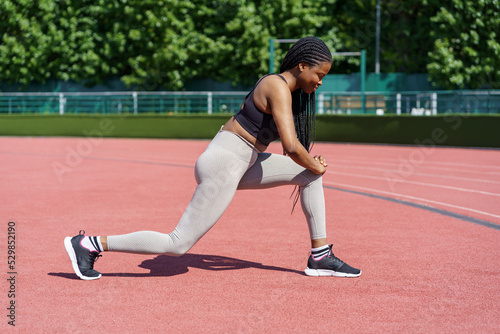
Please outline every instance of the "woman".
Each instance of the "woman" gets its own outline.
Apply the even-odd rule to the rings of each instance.
[[[105,237],[85,236],[84,232],[72,238],[67,236],[64,242],[75,272],[83,280],[99,279],[102,275],[92,268],[101,251],[109,251],[148,254],[182,255],[188,251],[219,219],[231,201],[237,189],[258,189],[290,184],[298,186],[302,208],[308,224],[312,247],[305,274],[312,276],[329,276],[358,277],[361,271],[348,265],[333,255],[331,247],[327,244],[325,222],[325,204],[322,183],[322,174],[326,173],[327,163],[322,155],[311,157],[309,153],[314,126],[315,92],[331,68],[332,57],[328,48],[319,38],[306,37],[299,40],[290,48],[283,61],[279,75],[267,75],[260,79],[245,99],[241,109],[222,128],[196,162],[195,175],[198,184],[192,199],[174,231],[169,234],[147,231]],[[280,137],[285,155],[264,153],[269,143]]]

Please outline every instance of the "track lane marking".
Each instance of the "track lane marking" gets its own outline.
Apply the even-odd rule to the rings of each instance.
[[[434,184],[432,183],[427,183],[407,180],[402,178],[401,180],[397,180],[398,183],[407,183],[425,186],[432,187],[441,188],[459,191],[466,192],[476,193],[491,196],[496,196],[500,197],[500,194],[494,193],[478,190],[462,188],[450,186]],[[335,174],[349,176],[366,178],[380,180],[387,180],[387,177],[380,177],[360,174],[350,173],[345,173],[333,171],[329,173]]]
[[[467,181],[476,182],[500,184],[500,181],[472,178],[455,176],[449,175],[437,174],[423,173],[415,172],[411,174],[413,175],[440,178],[453,179],[463,181]],[[387,172],[398,173],[398,170],[382,168],[371,167],[346,165],[335,165],[334,169],[335,168],[359,169],[376,171]],[[487,174],[486,172],[482,174]]]
[[[399,201],[395,197],[401,197],[419,201],[432,203],[434,204],[441,205],[454,208],[472,212],[496,218],[500,218],[500,215],[497,215],[490,213],[465,207],[455,205],[436,201],[426,199],[402,194],[390,192],[369,188],[351,185],[333,182],[327,181],[322,183],[330,187],[339,186],[347,188],[354,188],[366,191],[388,195],[393,197],[387,197],[387,198],[395,201]],[[379,195],[374,195],[371,197],[376,197]],[[369,192],[365,194],[370,195]]]

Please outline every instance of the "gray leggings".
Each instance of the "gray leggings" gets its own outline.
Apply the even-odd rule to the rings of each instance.
[[[260,153],[254,147],[241,137],[231,132],[221,130],[210,143],[205,151],[198,159],[195,166],[195,175],[198,185],[188,206],[175,229],[169,234],[150,231],[141,231],[123,235],[109,236],[107,240],[109,250],[123,252],[145,254],[160,254],[181,255],[187,252],[219,219],[230,203],[237,189],[260,189],[284,185],[299,185],[301,190],[300,194],[301,206],[307,221],[311,239],[317,239],[326,238],[325,221],[325,203],[321,177],[298,165],[288,157],[278,154]]]

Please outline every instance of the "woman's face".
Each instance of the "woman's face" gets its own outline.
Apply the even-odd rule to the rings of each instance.
[[[317,65],[312,66],[308,64],[304,63],[299,63],[299,68],[301,71],[298,80],[299,86],[305,93],[310,94],[316,91],[322,84],[322,80],[327,74],[330,70],[331,66],[331,62],[324,62]]]

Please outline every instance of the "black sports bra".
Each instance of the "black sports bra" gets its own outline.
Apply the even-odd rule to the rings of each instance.
[[[279,133],[274,121],[273,116],[258,109],[254,102],[253,98],[255,89],[262,79],[270,75],[277,75],[286,82],[285,78],[278,74],[268,74],[260,79],[249,94],[245,98],[241,108],[234,116],[237,122],[249,133],[263,144],[267,146],[273,141],[279,139]]]

